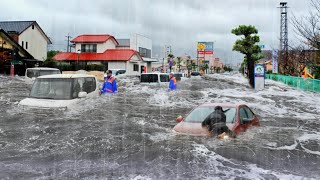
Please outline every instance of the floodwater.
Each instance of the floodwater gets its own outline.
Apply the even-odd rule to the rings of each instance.
[[[178,82],[178,92],[167,92],[165,87],[138,85],[119,80],[119,92],[113,96],[103,96],[85,100],[65,111],[57,110],[37,110],[18,107],[18,102],[29,95],[31,86],[24,83],[22,78],[16,77],[0,76],[0,179],[234,179],[320,179],[320,94],[299,91],[267,80],[266,89],[262,91],[254,91],[237,80],[244,78],[239,75],[230,78],[213,76],[205,79],[195,78]],[[233,139],[223,141],[213,138],[185,136],[179,136],[172,134],[171,130],[176,123],[175,118],[179,115],[185,115],[193,108],[205,102],[219,102],[246,103],[261,118],[261,127],[253,128]]]

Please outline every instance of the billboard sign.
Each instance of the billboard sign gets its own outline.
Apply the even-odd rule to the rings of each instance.
[[[213,42],[198,42],[197,47],[198,54],[213,54],[213,50],[214,46]]]
[[[272,50],[272,73],[278,73],[278,50]]]

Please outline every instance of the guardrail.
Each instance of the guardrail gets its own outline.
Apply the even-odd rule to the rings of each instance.
[[[320,80],[307,78],[306,79],[299,77],[289,76],[270,74],[266,74],[266,79],[269,79],[277,81],[282,82],[292,87],[303,90],[309,91],[316,92],[320,93]]]

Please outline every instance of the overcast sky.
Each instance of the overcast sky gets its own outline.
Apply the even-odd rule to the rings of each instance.
[[[81,34],[96,33],[110,34],[118,38],[129,38],[131,33],[137,33],[151,38],[155,49],[153,55],[161,53],[160,47],[167,45],[171,45],[176,56],[182,55],[186,53],[195,57],[196,55],[196,43],[199,41],[213,41],[215,44],[215,55],[225,62],[240,62],[242,57],[237,53],[232,53],[232,46],[234,42],[238,37],[230,33],[231,29],[236,27],[241,24],[257,26],[262,43],[267,49],[279,47],[280,21],[280,10],[277,8],[282,1],[278,0],[96,0],[92,1],[84,0],[56,0],[52,1],[44,0],[1,0],[0,21],[13,20],[36,20],[41,27],[53,41],[51,48],[65,51],[67,46],[66,37],[68,33],[73,37]],[[289,8],[289,19],[292,14],[299,16],[307,14],[310,7],[309,0],[287,0]],[[289,26],[289,42],[296,42],[296,36]]]

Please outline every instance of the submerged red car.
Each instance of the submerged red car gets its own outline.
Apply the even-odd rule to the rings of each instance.
[[[255,115],[249,107],[243,104],[235,104],[213,103],[209,103],[207,104],[203,104],[193,109],[185,118],[180,116],[176,119],[179,123],[173,128],[173,132],[178,134],[195,135],[209,135],[209,131],[201,126],[201,124],[207,116],[211,114],[216,106],[221,106],[225,112],[226,118],[226,123],[230,130],[237,134],[245,131],[251,126],[258,126],[260,125],[258,117]]]

